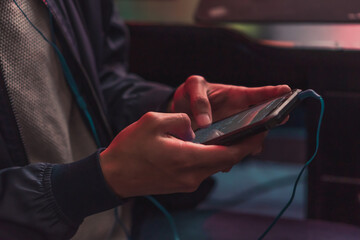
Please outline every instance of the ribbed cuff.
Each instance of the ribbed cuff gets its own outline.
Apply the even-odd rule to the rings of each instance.
[[[113,208],[125,202],[124,200],[119,198],[110,188],[107,184],[102,173],[99,160],[99,154],[104,149],[99,149],[97,152],[84,159],[73,163],[54,165],[51,175],[52,186],[52,190],[57,203],[65,215],[76,224],[79,224],[87,216]]]

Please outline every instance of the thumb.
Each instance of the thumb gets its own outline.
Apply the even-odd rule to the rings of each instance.
[[[200,127],[206,127],[210,125],[212,120],[211,106],[208,97],[207,90],[207,83],[205,79],[201,76],[193,75],[187,79],[186,83],[186,87],[188,95],[189,96],[192,115],[193,115],[197,125]]]
[[[261,87],[247,88],[246,90],[246,94],[248,102],[248,105],[258,104],[259,103],[267,100],[273,98],[280,96],[287,93],[291,91],[290,87],[286,85],[279,85],[277,86],[269,86]]]
[[[171,114],[164,114],[164,116],[161,122],[160,128],[159,128],[162,132],[183,140],[186,141],[190,141],[194,139],[195,135],[191,127],[191,121],[188,115],[184,113],[175,113]]]

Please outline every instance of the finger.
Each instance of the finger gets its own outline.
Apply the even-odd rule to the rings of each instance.
[[[207,145],[197,144],[190,142],[186,142],[186,147],[188,151],[189,156],[187,158],[192,160],[191,164],[194,168],[206,173],[207,175],[211,175],[222,170],[231,168],[238,160],[238,155],[236,149],[232,149],[226,146],[212,145]]]
[[[207,83],[203,77],[199,76],[192,76],[187,79],[185,87],[189,97],[192,114],[196,122],[199,127],[206,127],[210,125],[212,120],[211,106],[208,97],[207,90]]]
[[[230,167],[226,168],[222,170],[220,171],[224,173],[230,172],[230,171],[232,168],[233,167]]]
[[[260,145],[258,145],[257,149],[255,146],[255,150],[250,154],[252,155],[256,155],[260,154],[263,150],[264,146],[264,140],[268,134],[269,132],[270,131],[266,131],[260,134],[263,134],[258,137],[262,138],[262,140]]]
[[[194,161],[193,164],[200,168],[210,172],[214,173],[225,170],[231,168],[235,164],[241,161],[244,157],[249,155],[260,147],[261,147],[266,133],[262,133],[251,137],[235,145],[231,146],[207,145],[197,144],[189,142],[185,143],[187,151],[191,154],[188,157]]]
[[[279,124],[282,125],[283,125],[288,122],[288,121],[290,117],[289,115],[287,116],[286,116],[284,120]]]
[[[258,147],[257,149],[254,149],[256,150],[252,152],[251,155],[254,156],[258,155],[262,152],[263,148],[263,146]]]
[[[276,86],[270,86],[251,88],[247,88],[245,91],[248,105],[252,105],[260,103],[266,100],[280,96],[285,94],[291,91],[291,88],[287,85],[280,85]]]
[[[191,121],[188,115],[184,113],[175,113],[173,114],[163,114],[163,116],[161,120],[161,124],[159,126],[159,130],[167,134],[175,137],[185,141],[190,141],[194,139],[195,138],[195,134],[192,129],[191,126]]]
[[[233,145],[232,147],[237,148],[244,153],[243,158],[244,158],[249,155],[255,155],[260,154],[263,148],[263,144],[264,140],[268,133],[268,131],[266,131],[261,133],[260,133],[251,137],[246,139],[238,144]],[[243,150],[245,149],[246,151]]]

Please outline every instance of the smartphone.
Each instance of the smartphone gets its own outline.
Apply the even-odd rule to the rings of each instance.
[[[208,127],[195,131],[195,138],[192,142],[210,145],[231,145],[248,137],[275,127],[282,123],[292,110],[297,106],[300,101],[299,97],[300,89],[295,89],[284,95],[250,107],[249,108],[229,117],[214,123]]]

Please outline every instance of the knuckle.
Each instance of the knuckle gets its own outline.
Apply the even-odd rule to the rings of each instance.
[[[228,160],[229,164],[234,165],[238,163],[241,159],[245,157],[243,153],[244,152],[242,152],[235,150],[233,151],[231,151],[228,157]]]
[[[147,112],[147,113],[143,115],[142,119],[146,121],[157,121],[159,118],[159,114],[155,112]]]
[[[192,76],[188,77],[186,81],[185,81],[186,83],[199,84],[206,84],[207,82],[204,77],[203,77],[199,75],[190,75]]]
[[[177,117],[183,122],[185,126],[191,126],[191,120],[189,116],[185,113],[178,113]]]
[[[263,150],[263,146],[261,145],[259,146],[253,150],[252,155],[259,155]]]
[[[207,97],[200,95],[196,95],[198,96],[194,96],[192,100],[193,103],[201,106],[206,106],[208,104],[208,100]]]
[[[191,175],[190,176],[183,178],[182,185],[184,193],[185,192],[192,192],[196,191],[196,190],[199,186],[200,185],[200,181],[195,176]]]

